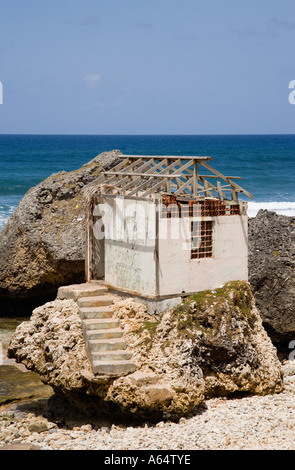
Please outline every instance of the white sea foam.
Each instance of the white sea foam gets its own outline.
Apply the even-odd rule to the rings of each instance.
[[[266,202],[253,202],[251,200],[248,204],[248,210],[247,212],[249,217],[255,217],[260,209],[277,212],[277,214],[289,216],[295,216],[295,202],[276,201]],[[16,210],[17,205],[12,205],[4,207],[0,205],[0,231],[1,231],[11,215]]]
[[[12,205],[4,207],[0,204],[0,231],[1,231],[11,215],[12,215],[15,210],[17,206]]]
[[[250,201],[249,203],[248,201],[248,216],[251,217],[255,217],[259,210],[262,209],[275,212],[280,215],[293,216],[295,216],[295,202],[281,201],[259,202],[254,202]]]

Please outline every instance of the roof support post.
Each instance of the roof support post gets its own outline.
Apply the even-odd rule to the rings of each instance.
[[[198,193],[198,180],[197,165],[197,161],[194,160],[193,165],[193,185],[192,192],[195,197],[197,197]]]
[[[171,179],[169,178],[165,179],[167,180],[166,190],[168,194],[171,194]],[[167,166],[168,168],[171,164],[171,159],[167,159]],[[168,174],[170,174],[170,170],[169,169]]]
[[[223,196],[222,192],[221,185],[220,181],[217,181],[218,195],[221,202],[223,200]]]

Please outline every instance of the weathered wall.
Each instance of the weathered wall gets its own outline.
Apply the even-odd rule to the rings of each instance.
[[[136,293],[148,296],[162,296],[177,295],[209,289],[214,289],[229,281],[238,280],[248,280],[247,216],[231,215],[205,219],[213,221],[213,258],[191,259],[191,222],[198,219],[189,217],[181,218],[158,218],[159,226],[158,241],[156,237],[156,205],[154,201],[138,200],[121,197],[105,198],[106,241],[105,239],[105,276],[106,284],[124,291]],[[158,247],[158,263],[156,253]]]
[[[159,277],[160,295],[168,295],[194,292],[209,289],[214,289],[227,282],[235,280],[248,280],[247,258],[248,254],[247,243],[247,216],[232,215],[211,218],[206,218],[214,221],[213,228],[213,258],[191,259],[191,237],[190,226],[193,218],[182,218],[160,219],[159,262]]]
[[[121,197],[112,198],[107,196],[105,199],[105,218],[106,222],[105,243],[105,283],[111,286],[129,292],[133,292],[154,296],[156,293],[156,277],[155,248],[155,204],[151,201],[138,200]]]

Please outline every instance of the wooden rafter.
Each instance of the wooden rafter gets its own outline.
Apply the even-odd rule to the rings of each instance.
[[[216,193],[217,197],[222,201],[225,197],[225,192],[230,191],[232,200],[237,201],[237,197],[238,193],[242,193],[251,198],[254,198],[249,192],[241,187],[236,181],[243,178],[236,176],[226,176],[217,170],[211,167],[207,162],[213,158],[204,156],[152,156],[142,155],[138,156],[130,155],[120,155],[121,161],[113,168],[104,172],[102,176],[96,180],[90,185],[104,185],[109,187],[113,185],[115,189],[124,195],[147,197],[156,192],[180,196],[189,196],[196,198],[213,197],[212,192]],[[210,174],[206,175],[198,173],[198,164],[207,169]],[[216,185],[212,184],[209,180],[216,179]],[[222,181],[226,183],[222,185]]]

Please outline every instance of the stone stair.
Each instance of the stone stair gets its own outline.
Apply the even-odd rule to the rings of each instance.
[[[103,284],[99,281],[95,283],[89,283],[60,287],[58,291],[58,299],[73,299],[78,303],[81,319],[87,355],[95,375],[120,376],[136,371],[136,365],[131,361],[132,353],[128,349],[123,337],[123,333],[118,320],[113,317],[113,308],[114,298]]]

